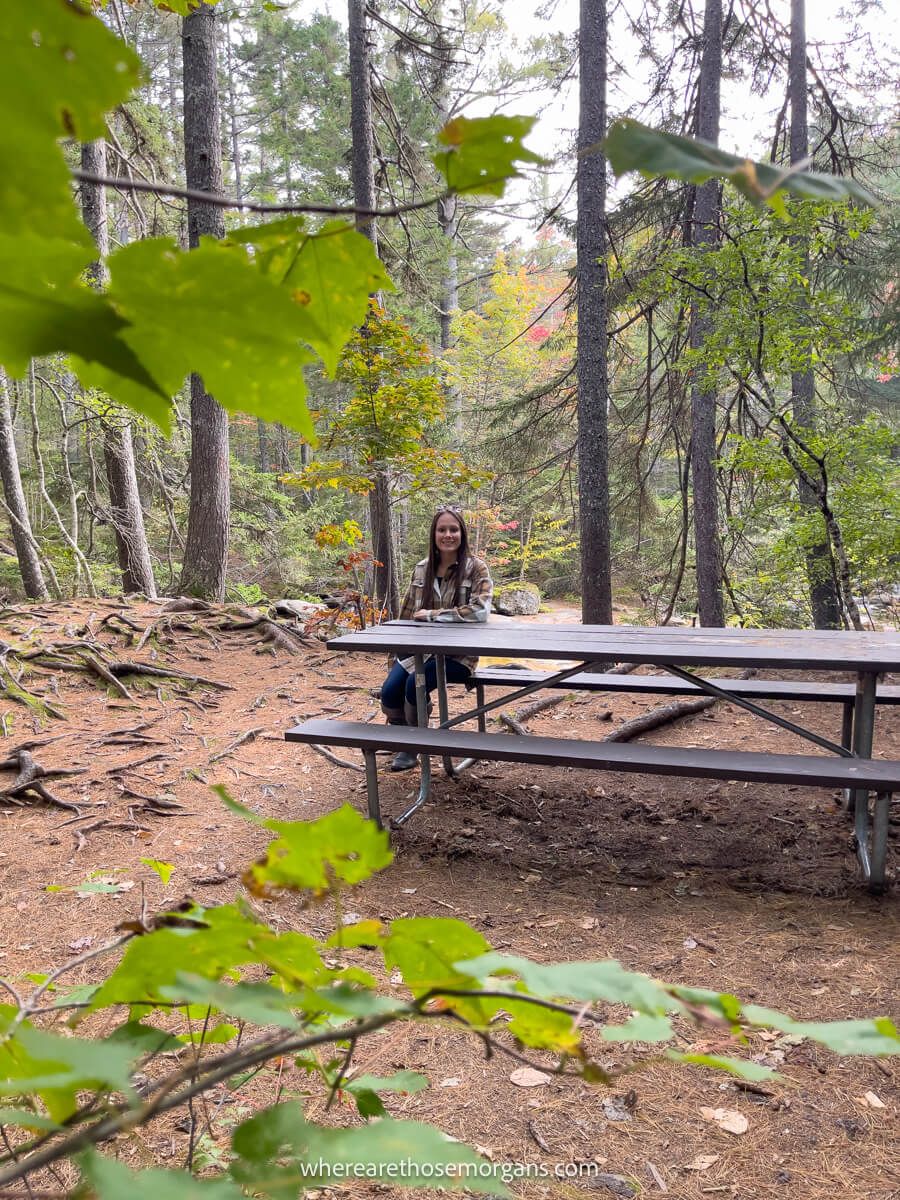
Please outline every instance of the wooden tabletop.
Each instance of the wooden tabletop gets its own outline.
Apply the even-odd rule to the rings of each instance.
[[[651,627],[588,625],[539,624],[505,621],[482,624],[395,621],[328,641],[329,649],[354,651],[465,655],[503,656],[591,662],[626,662],[691,666],[726,666],[883,672],[900,670],[900,633],[884,632],[716,628]]]

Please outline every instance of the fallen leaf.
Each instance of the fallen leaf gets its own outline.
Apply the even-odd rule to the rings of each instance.
[[[720,1156],[717,1154],[711,1154],[707,1155],[701,1155],[697,1157],[683,1167],[684,1170],[702,1172],[708,1169],[718,1161]]]
[[[521,1067],[512,1072],[510,1076],[510,1081],[517,1086],[522,1087],[534,1087],[543,1085],[551,1082],[551,1076],[543,1072],[531,1067]]]
[[[700,1114],[705,1120],[715,1123],[723,1130],[735,1135],[741,1135],[749,1129],[749,1120],[739,1111],[721,1108],[700,1107]]]

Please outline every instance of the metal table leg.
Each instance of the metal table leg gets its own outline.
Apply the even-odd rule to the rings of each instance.
[[[479,732],[486,732],[486,725],[485,714],[482,710],[485,702],[485,692],[484,683],[476,682],[475,687],[478,711],[477,720],[477,725]]]
[[[414,803],[404,813],[391,821],[392,827],[400,827],[430,798],[431,776],[431,762],[428,754],[422,754],[420,758],[421,772],[419,793]],[[423,654],[416,654],[414,658],[415,688],[418,726],[425,727],[428,723],[427,700],[427,691],[425,675],[425,662]]]
[[[370,819],[376,822],[378,826],[382,828],[378,785],[376,755],[374,751],[364,751],[366,777],[368,814]]]
[[[852,752],[853,742],[854,701],[847,700],[842,703],[842,716],[841,745]],[[849,789],[844,789],[844,805],[852,822],[853,816],[853,792]]]
[[[884,890],[886,859],[887,855],[891,798],[891,793],[878,793],[875,799],[872,825],[871,862],[871,873],[869,881],[870,890],[879,893]]]
[[[449,719],[446,670],[446,657],[442,654],[435,654],[438,701],[439,722],[442,726]],[[448,756],[443,756],[442,761],[445,774],[451,778],[455,777],[455,771],[452,759]]]
[[[877,674],[872,672],[859,672],[857,680],[853,722],[852,747],[854,756],[862,758],[871,758],[874,734]],[[855,790],[850,797],[850,811],[853,815],[859,806],[868,804],[868,793],[863,790]]]

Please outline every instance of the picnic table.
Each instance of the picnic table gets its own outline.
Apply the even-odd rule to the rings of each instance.
[[[443,759],[445,771],[452,777],[478,757],[725,778],[796,782],[846,788],[864,877],[877,886],[883,884],[891,791],[900,789],[900,764],[873,758],[876,707],[880,703],[900,703],[900,688],[879,688],[878,676],[900,669],[900,634],[884,632],[538,624],[504,621],[485,624],[395,621],[331,640],[328,648],[349,652],[391,653],[414,657],[419,730],[383,726],[366,737],[347,722],[310,721],[285,735],[291,740],[356,745],[366,754],[370,800],[378,808],[373,746],[377,739],[381,748],[403,748],[404,734],[412,752],[421,751],[421,784],[416,802],[393,823],[402,824],[430,797],[431,753]],[[824,749],[831,758],[649,746],[599,745],[561,740],[485,733],[484,714],[538,690],[568,685],[608,687],[611,676],[601,674],[613,663],[652,665],[666,673],[649,681],[656,690],[695,691],[726,699]],[[546,673],[523,672],[521,687],[513,672],[476,672],[480,704],[449,717],[445,659],[459,654],[547,660],[558,665]],[[759,704],[759,695],[779,699],[783,687],[790,699],[843,700],[845,715],[841,744]],[[855,685],[810,683],[794,685],[754,680],[721,679],[697,673],[724,668],[855,673]],[[429,730],[423,665],[433,655],[437,666],[438,728]],[[478,676],[492,685],[506,682],[513,690],[486,702]],[[455,730],[461,723],[477,718],[479,734]],[[452,754],[467,754],[463,763],[454,766]],[[871,823],[869,792],[876,793]]]

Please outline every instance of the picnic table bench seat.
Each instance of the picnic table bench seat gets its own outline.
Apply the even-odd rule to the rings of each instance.
[[[375,752],[383,750],[429,755],[654,774],[862,790],[876,793],[871,831],[867,804],[856,805],[856,830],[859,857],[865,878],[876,892],[884,886],[891,794],[900,790],[900,761],[823,755],[776,754],[630,743],[614,743],[535,736],[513,736],[458,729],[380,725],[350,721],[311,719],[285,733],[287,741],[358,748],[365,754],[369,815],[381,823]]]
[[[751,698],[791,701],[838,703],[853,703],[856,693],[855,683],[709,677],[718,689]],[[671,675],[641,675],[635,674],[580,672],[549,686],[567,690],[606,691],[640,694],[703,695],[702,688]],[[476,688],[525,685],[549,680],[554,673],[509,667],[490,667],[475,670],[467,686]],[[900,686],[878,685],[875,698],[879,704],[900,704]]]
[[[632,673],[577,672],[560,681],[553,679],[553,672],[507,667],[489,667],[476,670],[465,686],[475,691],[479,708],[484,706],[485,687],[525,687],[540,684],[552,689],[594,692],[610,692],[651,695],[701,696],[705,690],[685,679],[674,675],[639,675]],[[720,693],[747,701],[767,700],[842,704],[843,713],[841,744],[846,748],[852,747],[856,684],[830,681],[747,679],[711,676],[708,680]],[[875,700],[878,705],[900,705],[900,686],[877,685]],[[485,729],[484,716],[479,716],[479,729]]]

